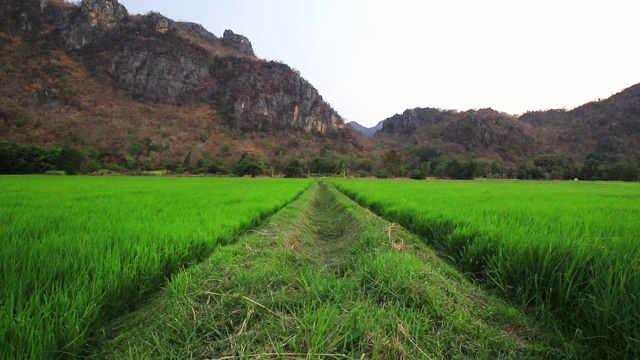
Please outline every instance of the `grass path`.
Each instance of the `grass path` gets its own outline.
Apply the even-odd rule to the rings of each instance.
[[[173,277],[156,297],[137,311],[104,326],[95,336],[89,351],[91,358],[126,359],[155,358],[178,359],[448,359],[539,359],[568,358],[576,354],[570,346],[554,339],[557,334],[545,332],[516,309],[489,295],[466,279],[440,259],[416,237],[397,226],[387,222],[360,207],[329,185],[315,184],[297,200],[276,214],[262,227],[249,232],[233,245],[222,247],[203,263]]]
[[[352,214],[344,211],[344,205],[335,200],[335,194],[328,189],[328,185],[321,183],[307,208],[302,211],[298,219],[298,228],[291,229],[297,238],[304,240],[302,248],[306,253],[309,262],[315,263],[326,271],[337,271],[343,265],[350,247],[353,243],[352,239],[356,237],[361,230]],[[307,224],[304,228],[301,224]]]

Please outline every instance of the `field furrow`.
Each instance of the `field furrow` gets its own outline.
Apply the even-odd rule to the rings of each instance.
[[[637,239],[640,188],[633,184],[478,181],[379,181],[330,179],[330,183],[282,179],[156,178],[10,176],[0,178],[0,316],[0,359],[26,359],[87,357],[96,359],[183,358],[206,359],[280,358],[488,359],[501,358],[635,358],[639,353],[638,340],[640,278]]]
[[[141,308],[101,328],[91,344],[90,357],[98,359],[169,358],[218,359],[272,358],[291,359],[421,359],[569,358],[572,352],[569,345],[551,341],[557,334],[544,331],[516,309],[486,293],[441,260],[417,238],[399,226],[385,221],[359,206],[328,184],[315,184],[295,201],[270,218],[266,224],[249,232],[235,243],[221,248],[202,263],[174,276],[165,289]]]

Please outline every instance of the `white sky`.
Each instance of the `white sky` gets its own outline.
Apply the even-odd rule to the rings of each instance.
[[[428,107],[463,110],[488,107],[513,114],[534,110],[573,108],[590,101],[608,97],[640,81],[640,0],[539,0],[535,1],[461,0],[208,0],[121,0],[131,14],[144,14],[151,10],[157,11],[172,19],[199,23],[220,38],[226,28],[248,37],[258,57],[269,60],[280,60],[297,69],[344,118],[368,126],[409,108]]]

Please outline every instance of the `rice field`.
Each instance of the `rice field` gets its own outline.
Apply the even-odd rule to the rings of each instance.
[[[259,227],[238,238],[234,244],[220,248],[204,261],[178,274],[144,306],[100,328],[89,359],[430,359],[551,359],[586,358],[572,344],[557,341],[557,332],[540,326],[514,307],[486,292],[443,261],[417,237],[398,226],[387,222],[356,204],[329,184],[317,183]]]
[[[0,359],[70,358],[89,354],[96,346],[97,330],[146,303],[161,286],[176,287],[171,279],[184,268],[208,258],[218,246],[232,243],[242,233],[252,229],[304,192],[313,180],[222,178],[3,176],[0,185]],[[414,181],[331,179],[339,189],[365,207],[413,231],[462,269],[519,305],[534,312],[565,335],[560,344],[584,343],[593,350],[593,358],[640,358],[640,251],[637,244],[640,232],[640,183],[479,181]],[[384,269],[397,280],[377,290],[383,295],[395,293],[396,283],[415,273],[394,265]],[[332,220],[317,228],[332,234],[350,234],[352,225],[339,225]],[[244,269],[247,259],[233,257],[239,250],[231,248],[225,254]],[[271,281],[264,280],[264,297],[264,301],[273,301]],[[462,329],[478,321],[463,316],[459,319]],[[224,280],[211,275],[205,287]],[[300,259],[289,265],[296,275]],[[371,261],[385,265],[387,261],[374,257]],[[353,298],[369,298],[370,290]],[[304,239],[308,234],[299,233],[291,239]],[[326,217],[342,210],[327,209]],[[451,338],[441,338],[442,346],[437,354]],[[411,299],[418,299],[417,294],[406,294]],[[367,320],[374,324],[377,318],[373,316]],[[294,350],[304,353],[304,345]],[[370,231],[381,231],[376,224]],[[241,285],[229,283],[230,288]]]
[[[396,222],[421,235],[426,242],[440,249],[460,268],[492,286],[516,302],[553,322],[557,320],[568,338],[585,342],[594,351],[595,357],[622,358],[640,358],[640,251],[638,245],[640,234],[640,183],[479,181],[462,182],[442,181],[408,181],[352,180],[331,180],[340,190],[388,220]]]
[[[76,356],[82,352],[92,331],[99,324],[135,307],[163,284],[173,273],[210,255],[217,246],[229,243],[242,231],[253,227],[294,199],[308,187],[310,180],[137,177],[81,177],[3,176],[0,180],[0,333],[0,355],[6,359],[38,359]]]

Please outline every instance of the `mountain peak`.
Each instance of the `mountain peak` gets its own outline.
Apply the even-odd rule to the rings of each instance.
[[[222,40],[225,45],[239,52],[247,55],[253,57],[255,56],[252,45],[248,38],[242,35],[234,33],[232,30],[227,29],[224,32]]]
[[[72,49],[76,50],[81,49],[90,44],[98,42],[105,36],[107,32],[128,21],[130,17],[128,10],[116,0],[82,0],[80,6],[70,3],[64,3],[62,4],[48,0],[38,0],[40,9],[46,16],[49,22],[58,28],[68,49]],[[34,13],[31,17],[35,17]]]
[[[106,29],[109,29],[115,26],[123,20],[129,17],[127,9],[116,0],[83,0],[81,7],[82,11],[88,18],[92,27],[98,27]]]

